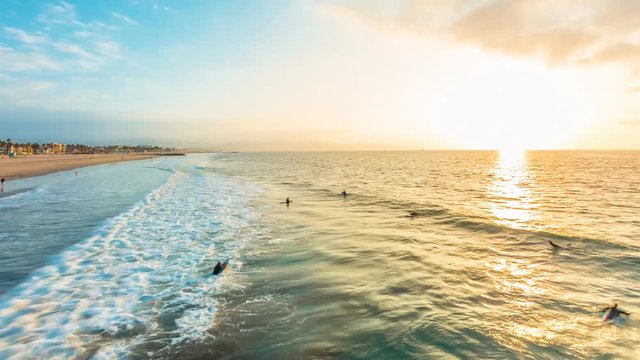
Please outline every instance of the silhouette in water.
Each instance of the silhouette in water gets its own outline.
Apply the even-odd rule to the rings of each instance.
[[[614,304],[613,307],[607,307],[601,310],[600,312],[605,312],[604,317],[603,315],[602,321],[606,322],[607,321],[612,321],[619,317],[621,316],[619,315],[625,315],[629,316],[630,314],[617,308],[617,304]]]
[[[564,248],[554,243],[550,240],[548,242],[553,248],[554,249],[561,249]]]
[[[4,184],[5,180],[6,179],[2,178],[0,180],[0,192],[3,192],[4,190]]]
[[[550,240],[548,240],[548,243],[552,246],[553,250],[567,249],[567,247],[565,247],[558,245],[554,243]],[[571,244],[568,244],[568,246],[571,246]]]
[[[347,194],[345,190],[343,190],[341,194],[344,198],[346,198],[348,194]]]
[[[218,261],[214,268],[212,273],[213,275],[217,275],[224,271],[227,266],[229,262],[229,260],[226,260],[224,263],[220,261]]]
[[[290,203],[294,202],[291,200],[290,199],[288,196],[284,202],[279,202],[282,204],[286,204],[287,206],[288,207]]]
[[[418,215],[419,214],[415,211],[413,210],[409,210],[411,211],[408,211],[410,216],[413,217]]]

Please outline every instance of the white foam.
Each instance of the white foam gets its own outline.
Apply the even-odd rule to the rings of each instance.
[[[173,344],[201,340],[207,337],[217,310],[216,295],[230,276],[213,277],[209,275],[215,260],[234,257],[235,252],[254,237],[253,225],[257,217],[250,200],[258,193],[256,189],[210,173],[189,174],[177,172],[164,184],[127,212],[110,220],[91,237],[52,258],[50,264],[34,272],[31,277],[0,300],[0,358],[72,358],[95,350],[94,358],[117,358],[125,356],[132,347],[160,334]]]

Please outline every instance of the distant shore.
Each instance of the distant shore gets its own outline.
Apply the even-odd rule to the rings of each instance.
[[[185,154],[169,153],[129,153],[125,154],[80,154],[74,155],[70,154],[62,155],[27,155],[23,157],[9,158],[7,155],[0,159],[0,177],[10,180],[34,176],[38,176],[60,171],[69,170],[93,165],[123,161],[139,160],[152,158],[160,156],[177,156]]]

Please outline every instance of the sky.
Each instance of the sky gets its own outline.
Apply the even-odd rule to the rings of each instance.
[[[80,1],[1,0],[0,5],[0,137],[20,141],[90,143],[135,143],[242,150],[466,149],[638,149],[640,143],[640,0],[348,0],[164,1],[160,0]]]

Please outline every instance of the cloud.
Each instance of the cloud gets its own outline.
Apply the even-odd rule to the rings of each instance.
[[[38,16],[38,21],[42,23],[49,24],[74,24],[77,22],[76,18],[76,14],[75,7],[69,3],[62,1],[53,4],[49,4],[46,12]]]
[[[384,0],[373,2],[346,1],[345,2],[321,1],[319,8],[329,13],[355,16],[383,29],[402,29],[425,36],[478,46],[485,49],[517,56],[536,56],[552,64],[563,63],[591,63],[618,62],[634,65],[640,57],[640,28],[638,21],[640,10],[640,0],[486,0],[482,1],[442,0]]]
[[[75,7],[71,4],[61,1],[47,5],[41,14],[37,15],[34,25],[41,25],[40,31],[28,32],[23,29],[7,26],[0,28],[0,71],[10,73],[20,72],[51,71],[72,73],[79,71],[94,70],[108,62],[122,57],[120,44],[112,40],[111,32],[117,28],[106,23],[98,21],[85,22],[79,19]],[[9,46],[1,44],[3,38],[18,41]],[[122,21],[133,21],[125,16],[114,12]]]
[[[94,55],[88,52],[78,45],[70,43],[63,41],[57,42],[52,45],[57,49],[62,52],[78,56],[82,58],[88,59],[94,57]]]
[[[39,33],[33,34],[28,33],[23,30],[11,27],[4,27],[3,29],[8,35],[17,40],[25,44],[35,45],[36,44],[41,44],[47,41],[47,37]]]
[[[64,1],[60,1],[57,3],[48,5],[46,10],[37,17],[37,22],[45,24],[49,26],[68,26],[79,28],[83,31],[91,31],[118,30],[116,26],[111,25],[98,21],[94,21],[86,22],[79,20],[77,14],[75,6]]]
[[[62,68],[61,63],[52,58],[48,55],[37,50],[29,51],[22,51],[0,45],[0,71],[17,72],[35,70],[57,70]]]
[[[105,56],[111,58],[118,58],[121,56],[120,51],[120,45],[113,41],[99,41],[95,43],[95,45],[97,50],[100,55]]]
[[[126,16],[122,14],[115,12],[114,13],[113,11],[112,16],[128,24],[133,25],[137,24],[137,22]]]

